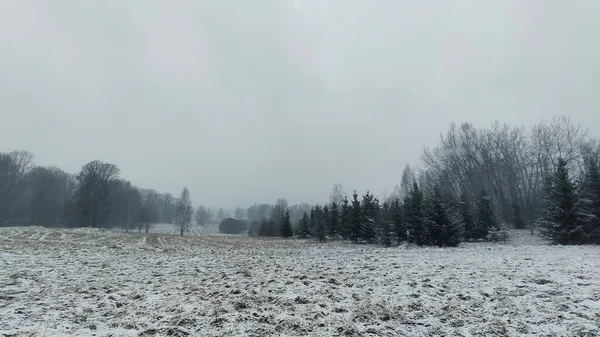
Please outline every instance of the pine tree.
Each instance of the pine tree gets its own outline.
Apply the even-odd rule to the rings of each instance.
[[[328,231],[329,229],[329,234],[331,238],[335,239],[336,237],[339,233],[339,225],[340,221],[339,217],[340,217],[338,204],[335,201],[331,203],[330,213],[329,226]]]
[[[413,242],[419,245],[423,245],[428,244],[428,236],[426,226],[424,225],[423,202],[423,194],[415,181],[413,186],[405,200],[405,214],[407,222],[407,227],[409,231],[409,242]]]
[[[324,205],[322,209],[322,218],[324,229],[325,234],[323,235],[326,237],[328,235],[330,226],[330,209],[328,205]]]
[[[292,225],[290,219],[290,214],[289,209],[285,211],[285,214],[280,228],[281,230],[281,236],[285,238],[288,238],[293,236],[293,230]]]
[[[277,236],[277,235],[274,222],[271,220],[263,219],[261,223],[261,227],[259,231],[259,236],[266,237],[268,237]]]
[[[341,210],[340,225],[339,232],[343,239],[349,239],[351,236],[351,209],[348,198],[345,196],[342,202]]]
[[[566,161],[562,159],[559,159],[556,171],[550,181],[546,185],[545,208],[542,214],[541,231],[543,236],[559,244],[580,244],[585,242],[585,236],[584,223],[580,218],[581,211],[578,207],[578,198],[575,191],[575,185],[570,179]]]
[[[491,198],[487,194],[486,190],[482,190],[480,198],[478,205],[478,212],[477,221],[474,233],[474,239],[486,239],[491,229],[497,230],[499,229],[498,222],[494,210]]]
[[[403,206],[399,197],[397,197],[392,200],[391,204],[390,213],[392,223],[393,223],[395,235],[397,239],[398,243],[407,240],[406,233],[406,227],[404,221],[403,210]]]
[[[356,244],[361,237],[362,231],[362,221],[363,223],[362,215],[361,204],[358,199],[358,195],[356,191],[354,191],[351,209],[350,212],[350,217],[349,236]]]
[[[384,246],[389,247],[392,245],[393,241],[393,232],[391,224],[388,220],[383,220],[381,224],[381,232],[380,236],[381,242]]]
[[[362,223],[360,231],[360,235],[362,239],[370,243],[375,238],[375,234],[378,221],[379,201],[374,197],[375,196],[368,191],[363,197],[361,206],[362,210]]]
[[[470,201],[464,193],[460,197],[459,205],[459,209],[461,221],[463,225],[463,235],[465,240],[469,241],[477,236],[475,229],[476,228]]]
[[[392,200],[388,199],[381,204],[379,215],[379,226],[376,234],[378,241],[385,245],[387,247],[391,246],[394,241],[395,233],[393,226],[393,221],[391,209],[392,207]]]
[[[452,218],[449,206],[438,187],[435,187],[432,195],[428,199],[427,206],[426,222],[428,226],[429,240],[430,244],[441,247],[448,246],[457,246],[460,242],[461,230],[459,224]]]
[[[307,238],[306,237],[311,235],[310,226],[310,220],[309,215],[305,212],[304,212],[302,217],[298,222],[297,228],[296,230],[297,234],[303,238]]]
[[[596,158],[588,158],[585,165],[586,171],[582,186],[582,202],[583,208],[582,219],[585,225],[586,239],[586,243],[600,244],[600,164]]]
[[[513,219],[514,227],[518,229],[524,229],[525,227],[525,223],[522,218],[521,211],[521,209],[518,203],[519,202],[514,202],[512,207],[513,211]]]
[[[324,242],[326,238],[326,231],[325,222],[323,218],[323,210],[320,205],[316,205],[311,213],[311,222],[313,226],[315,235],[319,240],[320,242]]]

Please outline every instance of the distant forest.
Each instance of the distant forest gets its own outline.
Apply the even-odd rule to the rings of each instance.
[[[328,203],[321,205],[289,205],[283,197],[274,204],[256,204],[246,208],[237,208],[233,216],[251,236],[312,237],[320,241],[344,239],[359,243],[372,243],[390,246],[406,241],[420,245],[455,246],[466,240],[504,241],[507,237],[506,228],[527,229],[560,244],[600,244],[600,141],[588,136],[587,130],[565,117],[557,117],[528,129],[495,123],[486,128],[476,128],[471,124],[452,125],[436,146],[424,149],[421,164],[403,168],[402,180],[390,194],[378,198],[368,191],[360,196],[357,192],[347,195],[341,184],[335,184]],[[214,211],[204,206],[192,207],[189,190],[185,187],[179,197],[135,186],[120,177],[120,170],[116,165],[96,160],[85,164],[77,174],[68,173],[56,167],[35,166],[31,152],[15,151],[0,154],[0,226],[23,225],[111,228],[117,227],[127,231],[150,232],[154,223],[174,223],[182,236],[191,229],[193,221],[201,227],[233,217],[221,209]]]

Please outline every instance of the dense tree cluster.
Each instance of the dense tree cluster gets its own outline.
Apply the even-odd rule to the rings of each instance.
[[[163,194],[151,189],[144,189],[134,186],[130,182],[120,178],[120,171],[116,165],[97,161],[86,163],[77,174],[73,175],[55,167],[36,166],[33,161],[33,154],[26,151],[15,151],[8,153],[0,153],[0,225],[80,226],[97,227],[119,227],[127,231],[135,230],[148,232],[154,223],[173,223],[176,213],[176,207],[178,200],[168,193]]]
[[[419,245],[456,246],[463,240],[470,241],[477,240],[504,241],[508,240],[507,227],[520,228],[540,229],[542,235],[558,243],[598,243],[600,236],[600,144],[586,136],[587,132],[564,116],[548,122],[543,122],[528,131],[523,128],[514,128],[496,123],[487,129],[476,129],[470,124],[452,125],[447,135],[442,137],[438,146],[425,150],[423,156],[424,168],[417,171],[406,165],[401,182],[394,190],[393,194],[381,201],[368,191],[360,197],[355,191],[349,200],[340,184],[335,185],[328,204],[304,207],[293,219],[295,236],[312,237],[321,241],[341,239],[367,243],[377,243],[389,246],[405,241]],[[279,217],[269,215],[276,206],[256,205],[247,212],[265,220],[262,235],[273,236],[281,234]],[[575,178],[568,174],[571,170],[576,172]],[[259,208],[264,210],[260,215]]]

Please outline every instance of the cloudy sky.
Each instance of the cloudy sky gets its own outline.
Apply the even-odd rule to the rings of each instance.
[[[600,134],[600,43],[600,2],[596,0],[490,0],[432,1],[352,0],[129,0],[125,1],[41,0],[0,0],[0,152],[23,148],[35,153],[37,164],[56,165],[73,173],[94,158],[119,165],[123,177],[138,185],[176,194],[187,185],[195,203],[227,208],[286,197],[291,203],[325,201],[334,183],[342,182],[347,190],[391,191],[400,178],[405,163],[418,163],[423,145],[433,145],[451,121],[468,121],[483,127],[496,119],[512,124],[530,125],[554,115],[566,114],[590,129],[592,134]]]

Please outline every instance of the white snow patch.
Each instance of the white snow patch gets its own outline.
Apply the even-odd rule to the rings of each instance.
[[[241,236],[175,236],[175,229],[162,225],[159,234],[136,234],[94,229],[48,229],[36,227],[0,228],[0,335],[69,336],[194,336],[271,336],[359,336],[364,335],[399,336],[528,336],[594,336],[600,334],[600,260],[597,246],[570,247],[552,246],[515,231],[509,244],[466,243],[459,248],[440,249],[405,246],[387,249],[379,247],[338,242],[319,243],[308,240],[254,239]]]

